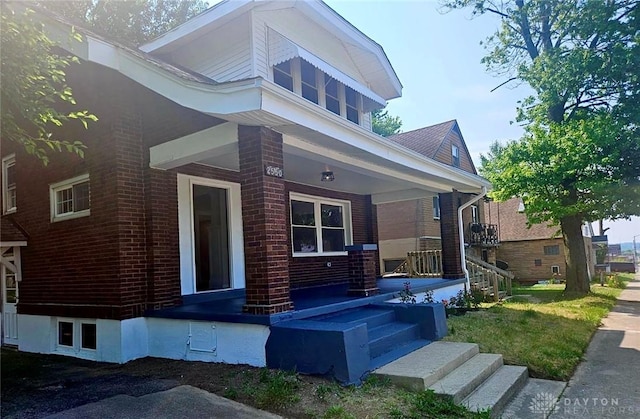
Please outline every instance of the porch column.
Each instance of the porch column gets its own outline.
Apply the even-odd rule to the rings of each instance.
[[[288,231],[285,207],[286,199],[284,181],[282,177],[283,161],[283,143],[281,134],[262,127],[238,126],[239,163],[241,183],[242,212],[244,235],[246,294],[246,302],[243,311],[253,314],[272,314],[287,311],[293,308],[290,296],[287,237]]]
[[[464,278],[464,273],[461,262],[459,233],[458,220],[458,207],[462,204],[461,199],[461,194],[455,190],[450,193],[439,193],[440,211],[440,223],[442,252],[443,274],[443,279],[457,279]]]
[[[348,295],[369,296],[378,294],[380,290],[377,286],[377,272],[376,261],[378,257],[376,244],[363,244],[359,245],[344,246],[348,252],[349,280],[349,286]]]

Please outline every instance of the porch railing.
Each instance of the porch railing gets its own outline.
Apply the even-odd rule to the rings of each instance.
[[[514,275],[510,272],[500,269],[495,266],[481,260],[470,256],[466,256],[466,264],[469,275],[470,283],[471,287],[482,291],[485,297],[489,297],[496,302],[508,295],[512,295],[512,282]]]
[[[498,227],[496,224],[470,223],[469,226],[469,235],[470,233],[469,242],[471,245],[492,246],[497,246],[499,243],[498,231]]]
[[[442,250],[427,250],[425,251],[418,251],[408,252],[407,257],[404,262],[399,265],[392,273],[405,273],[411,277],[441,277],[443,272],[442,263]]]
[[[466,266],[469,273],[470,283],[471,287],[482,291],[485,296],[494,300],[498,301],[506,295],[511,295],[512,291],[512,286],[513,274],[481,260],[470,256],[466,256]],[[441,277],[443,273],[442,262],[442,250],[427,250],[425,251],[418,251],[408,252],[407,257],[393,272],[394,274],[403,273],[410,277],[416,277],[420,278],[431,277]]]

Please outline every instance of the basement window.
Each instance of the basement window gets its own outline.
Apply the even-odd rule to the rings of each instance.
[[[77,354],[79,353],[84,354],[80,357],[94,358],[97,347],[97,328],[94,320],[78,319],[65,319],[57,319],[57,328],[58,332],[56,350],[63,353]]]
[[[59,321],[58,324],[58,345],[63,346],[69,347],[73,347],[74,334],[73,333],[73,323],[66,321]]]
[[[76,218],[90,215],[90,194],[89,175],[85,174],[80,176],[57,183],[50,186],[51,213],[51,220],[55,222],[73,218]]]

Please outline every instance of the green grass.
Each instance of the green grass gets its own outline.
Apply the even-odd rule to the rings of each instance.
[[[633,276],[620,276],[609,286],[593,285],[589,295],[577,298],[563,295],[564,285],[536,285],[528,287],[513,287],[513,298],[498,304],[484,305],[482,310],[468,313],[464,316],[456,316],[448,318],[449,334],[444,340],[478,343],[482,352],[503,354],[505,363],[527,366],[532,377],[567,381],[570,378],[581,359],[594,332],[600,324],[602,319],[613,307],[624,283]]]

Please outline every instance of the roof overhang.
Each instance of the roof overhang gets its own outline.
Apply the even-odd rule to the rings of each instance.
[[[338,165],[370,177],[383,176],[385,180],[393,180],[396,185],[383,193],[417,190],[421,193],[450,191],[454,189],[464,192],[477,193],[484,187],[490,188],[490,183],[484,178],[438,162],[406,148],[361,127],[269,81],[259,78],[219,84],[209,84],[186,79],[157,65],[130,51],[86,34],[81,43],[76,42],[62,46],[83,59],[113,69],[143,86],[182,106],[238,124],[268,127],[283,134],[287,153],[301,157],[329,160]],[[188,161],[188,156],[181,156],[182,161]],[[404,186],[398,187],[396,182],[401,182]],[[224,147],[234,146],[225,142]]]
[[[208,9],[195,17],[146,44],[139,47],[142,51],[155,54],[166,54],[229,22],[239,16],[250,11],[255,8],[284,7],[294,8],[327,28],[328,32],[333,34],[340,39],[362,74],[374,85],[383,86],[384,93],[377,96],[384,97],[383,103],[387,100],[400,97],[402,92],[402,85],[382,47],[355,27],[322,1],[317,0],[268,2],[263,0],[225,0]],[[376,66],[371,66],[370,56],[375,57]],[[316,65],[315,61],[310,63]]]

